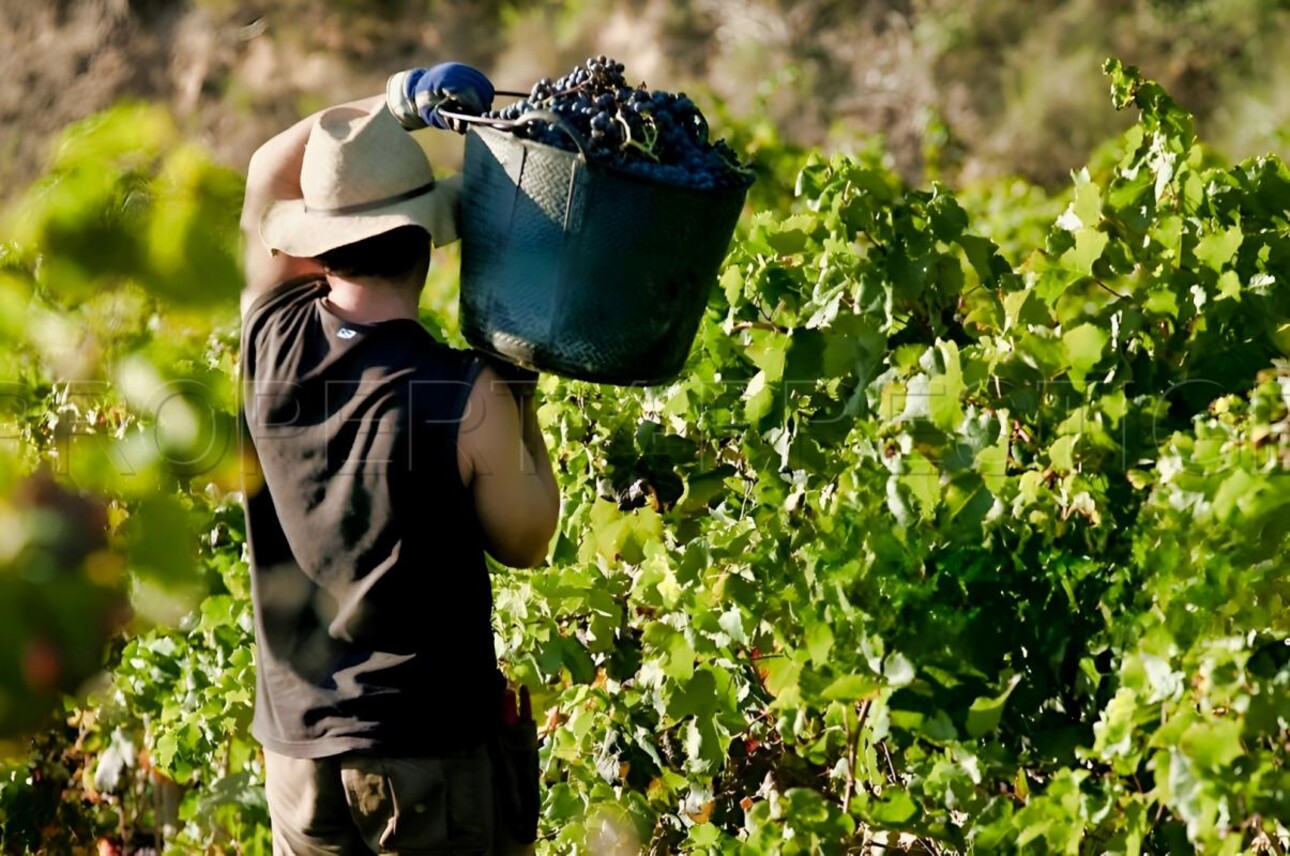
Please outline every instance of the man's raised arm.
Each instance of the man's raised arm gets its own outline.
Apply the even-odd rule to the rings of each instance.
[[[246,283],[242,299],[243,313],[258,295],[283,282],[308,275],[323,273],[317,261],[280,252],[272,254],[260,239],[260,220],[268,206],[276,201],[303,199],[300,178],[305,146],[321,111],[300,121],[262,145],[253,155],[249,163],[245,198],[240,223],[244,241]],[[390,77],[384,93],[339,105],[369,113],[383,104],[406,130],[430,127],[464,132],[464,128],[439,115],[440,106],[478,114],[489,109],[494,93],[488,78],[476,69],[458,62],[444,62],[429,68],[416,68],[396,73]]]
[[[245,286],[242,297],[243,313],[258,295],[283,282],[303,276],[322,273],[322,268],[315,260],[291,256],[281,252],[273,254],[264,246],[259,233],[260,218],[267,207],[274,201],[303,198],[300,183],[301,166],[306,143],[319,112],[301,120],[263,144],[252,156],[248,168],[246,191],[240,222],[244,242]],[[384,102],[386,97],[382,94],[350,102],[346,104],[368,112]]]

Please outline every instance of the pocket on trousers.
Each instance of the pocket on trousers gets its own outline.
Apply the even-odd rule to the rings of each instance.
[[[455,757],[384,760],[387,783],[393,804],[393,820],[381,842],[383,848],[403,852],[414,852],[419,850],[486,851],[491,845],[490,819],[492,806],[487,760],[481,748],[480,752]]]

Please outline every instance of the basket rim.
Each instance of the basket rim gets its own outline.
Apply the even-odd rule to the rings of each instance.
[[[581,156],[580,153],[527,138],[520,138],[509,130],[482,125],[472,125],[467,132],[485,136],[485,132],[514,145],[527,146],[564,156],[567,160],[581,160],[590,171],[608,173],[650,187],[666,187],[708,196],[735,196],[746,197],[748,190],[756,181],[755,176],[750,176],[748,182],[740,186],[717,188],[702,188],[655,178],[649,178],[614,165],[592,161]]]
[[[688,345],[678,365],[672,371],[652,374],[589,368],[586,363],[571,359],[548,348],[511,333],[489,334],[480,327],[467,322],[462,324],[460,330],[470,348],[480,353],[545,374],[551,374],[568,379],[592,383],[626,387],[646,387],[667,385],[674,382],[683,375],[693,344]],[[520,360],[498,348],[494,339],[497,335],[540,357],[541,364]]]

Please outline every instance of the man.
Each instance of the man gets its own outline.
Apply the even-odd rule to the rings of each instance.
[[[437,109],[445,98],[479,111],[492,100],[492,87],[480,72],[454,62],[394,76],[388,94],[334,107],[304,120],[267,142],[251,158],[242,221],[246,250],[242,356],[245,421],[258,462],[257,478],[248,479],[246,503],[258,656],[254,735],[263,743],[275,854],[400,852],[505,853],[509,839],[495,815],[489,746],[500,723],[505,684],[496,667],[491,626],[491,591],[483,552],[508,565],[527,567],[543,562],[557,520],[559,499],[548,455],[528,397],[509,390],[495,366],[435,342],[416,318],[432,246],[455,240],[457,186],[435,178],[423,151],[402,126],[446,125]]]

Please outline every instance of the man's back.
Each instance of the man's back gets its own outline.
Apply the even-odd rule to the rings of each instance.
[[[258,298],[245,314],[243,363],[246,422],[264,480],[257,491],[249,479],[247,504],[259,651],[259,694],[255,734],[269,749],[296,757],[322,757],[348,751],[425,755],[477,742],[495,720],[501,680],[496,668],[490,624],[491,597],[479,522],[458,470],[457,433],[481,364],[475,355],[439,346],[415,320],[402,318],[371,324],[348,323],[327,307],[325,280],[283,284]]]
[[[559,493],[530,395],[470,354],[438,346],[417,320],[433,246],[455,241],[459,183],[436,178],[422,148],[393,117],[386,92],[304,118],[263,144],[250,159],[241,223],[247,251],[242,352],[246,427],[260,466],[246,478],[246,506],[258,651],[255,735],[262,741],[275,854],[395,852],[506,852],[536,836],[534,801],[538,776],[535,746],[501,740],[508,694],[495,660],[490,622],[491,596],[484,551],[503,564],[527,568],[543,562],[558,522]],[[426,94],[482,87],[481,106],[492,96],[487,79],[476,70],[448,62],[414,76]],[[417,109],[435,110],[418,88]]]

